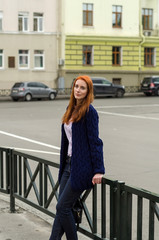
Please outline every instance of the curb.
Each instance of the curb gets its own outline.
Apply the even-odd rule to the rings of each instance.
[[[124,97],[122,98],[127,97],[142,97],[145,95],[141,92],[136,92],[132,93],[125,93]],[[6,102],[11,101],[12,103],[12,101],[11,97],[7,96],[0,96],[0,101]],[[69,99],[70,97],[70,95],[57,95],[56,99],[55,100]]]

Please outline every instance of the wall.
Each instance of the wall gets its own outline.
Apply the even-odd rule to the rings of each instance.
[[[16,0],[12,1],[8,0],[0,0],[0,11],[3,11],[3,29],[0,33],[0,49],[2,49],[4,53],[4,68],[0,70],[0,88],[10,88],[15,82],[20,81],[40,81],[52,87],[56,87],[57,86],[59,50],[58,47],[59,25],[58,18],[59,6],[57,0],[26,0]],[[29,50],[30,60],[30,64],[29,69],[25,70],[18,69],[18,50],[21,49]],[[29,12],[29,32],[18,32],[18,12]],[[43,13],[44,19],[44,31],[41,33],[33,32],[33,12],[38,12]],[[34,50],[43,50],[44,52],[45,66],[43,70],[34,70]],[[8,68],[8,56],[15,56],[15,68]]]

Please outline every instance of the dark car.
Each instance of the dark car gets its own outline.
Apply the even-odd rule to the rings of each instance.
[[[57,94],[57,91],[51,88],[50,88],[44,84],[40,82],[19,82],[15,83],[11,90],[11,94],[10,95],[13,101],[18,101],[19,99],[23,99],[27,101],[31,101],[33,98],[36,99],[49,98],[50,100],[54,100]]]
[[[159,76],[153,76],[149,77],[145,77],[142,82],[141,85],[141,90],[144,94],[148,96],[155,95],[159,96]]]
[[[116,85],[112,83],[108,80],[104,78],[100,77],[91,77],[93,83],[94,91],[94,97],[103,95],[104,96],[108,96],[123,97],[125,93],[125,87],[120,85]]]

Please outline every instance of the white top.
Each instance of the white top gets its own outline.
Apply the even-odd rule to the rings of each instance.
[[[70,123],[68,124],[65,123],[64,125],[64,129],[69,143],[68,148],[68,154],[67,152],[68,156],[70,156],[71,158],[72,154],[72,122],[68,122]]]

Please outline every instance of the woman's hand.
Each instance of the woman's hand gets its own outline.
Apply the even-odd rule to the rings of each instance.
[[[101,184],[102,180],[103,174],[97,173],[97,175],[96,173],[92,179],[92,181],[93,185],[97,184]]]

